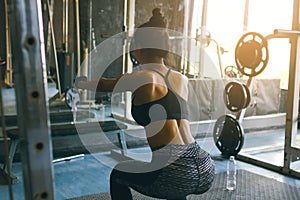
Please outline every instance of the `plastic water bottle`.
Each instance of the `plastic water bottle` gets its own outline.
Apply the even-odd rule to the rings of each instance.
[[[226,189],[230,191],[232,191],[236,189],[236,163],[235,158],[234,156],[230,156],[230,157],[227,164],[227,180]]]

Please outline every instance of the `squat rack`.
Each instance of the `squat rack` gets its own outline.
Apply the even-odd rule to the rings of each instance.
[[[237,155],[237,159],[250,163],[287,175],[289,175],[300,178],[300,172],[295,170],[291,168],[291,164],[293,160],[293,157],[300,157],[300,149],[296,147],[295,143],[296,139],[297,131],[297,127],[299,104],[300,78],[300,59],[299,55],[300,47],[300,42],[299,38],[300,34],[299,26],[300,22],[300,0],[294,0],[293,7],[293,13],[292,30],[274,30],[274,36],[289,38],[291,46],[290,51],[289,81],[288,82],[287,106],[286,115],[285,139],[284,148],[284,161],[283,166],[277,166],[254,158],[248,155],[241,154]]]
[[[52,159],[52,143],[50,139],[50,132],[49,111],[47,103],[47,92],[46,87],[47,79],[44,42],[41,0],[9,0],[8,5],[11,10],[9,16],[11,32],[14,37],[12,41],[12,49],[14,57],[15,73],[15,81],[16,97],[18,116],[18,124],[20,131],[20,151],[22,163],[24,188],[25,194],[25,199],[55,199],[54,194],[54,188]]]

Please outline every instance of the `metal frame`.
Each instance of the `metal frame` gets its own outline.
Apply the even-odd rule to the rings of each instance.
[[[201,40],[205,39],[206,36],[205,36],[207,20],[208,4],[208,0],[203,0],[202,12],[201,25]],[[201,43],[201,46],[199,56],[200,61],[198,73],[200,73],[197,75],[201,78],[203,77],[204,71],[204,59],[205,53],[204,49]]]
[[[124,30],[123,30],[126,34],[126,38],[124,42],[123,49],[124,54],[123,59],[123,63],[125,64],[123,68],[123,73],[129,73],[133,71],[133,66],[129,56],[130,55],[125,52],[129,52],[130,46],[130,37],[131,39],[134,33],[135,23],[134,17],[135,15],[135,0],[125,0],[123,1],[124,7]],[[131,93],[129,92],[124,92],[124,94],[122,94],[122,103],[124,107],[124,114],[120,113],[114,112],[112,114],[115,118],[132,123],[131,116],[131,100],[130,102],[131,97]]]
[[[5,14],[5,26],[6,34],[5,32],[6,42],[6,71],[5,75],[1,75],[5,77],[5,84],[9,85],[7,86],[11,86],[13,85],[12,68],[12,60],[11,43],[11,39],[10,34],[9,27],[8,10],[7,1],[9,0],[4,0]]]
[[[294,34],[291,38],[291,57],[290,62],[289,77],[287,103],[286,127],[285,135],[285,150],[284,165],[285,171],[289,173],[291,171],[290,166],[292,159],[292,155],[300,156],[300,149],[293,148],[293,141],[295,141],[297,132],[297,127],[299,96],[300,72],[300,59],[299,55],[300,47],[300,42],[299,38],[300,34]],[[300,0],[294,0],[293,13],[293,19],[292,30],[298,30],[300,22]],[[300,172],[299,175],[300,178]]]
[[[20,129],[20,149],[22,164],[25,199],[55,199],[54,194],[52,156],[52,144],[50,138],[50,131],[49,112],[46,97],[46,90],[47,78],[45,58],[45,50],[41,4],[41,0],[9,0],[9,5],[12,10],[10,11],[11,30],[14,36],[12,43],[12,47],[14,58],[17,108],[18,118],[18,125]]]
[[[300,0],[294,0],[293,11],[293,22],[291,31],[286,30],[284,31],[276,30],[275,33],[276,34],[283,37],[289,37],[291,45],[290,56],[289,80],[288,87],[287,103],[286,122],[285,135],[284,158],[284,165],[281,167],[256,159],[248,155],[241,154],[237,156],[237,159],[250,163],[275,171],[279,172],[283,174],[292,176],[300,178],[300,172],[295,170],[291,169],[292,157],[295,156],[300,156],[300,149],[293,146],[293,142],[296,138],[297,131],[299,98],[300,72],[300,59],[299,55],[300,47],[300,42],[299,38],[300,34],[299,28],[300,20]]]
[[[120,147],[121,151],[121,155],[126,156],[127,152],[127,145],[126,138],[124,130],[128,129],[126,125],[119,122],[118,121],[117,125],[115,121],[108,121],[96,122],[86,123],[86,121],[79,121],[75,123],[77,124],[67,122],[63,123],[53,124],[51,126],[52,133],[52,137],[60,136],[65,136],[78,135],[78,129],[84,130],[86,135],[95,133],[99,134],[99,124],[102,128],[102,132],[106,135],[110,135],[114,134],[117,135],[118,143]],[[20,135],[20,130],[17,128],[10,128],[7,132],[7,134],[10,139],[11,144],[9,150],[7,161],[1,169],[0,167],[0,174],[2,173],[6,175],[6,177],[10,177],[13,183],[17,183],[18,181],[17,177],[10,173],[13,160],[17,147],[20,142],[19,133]],[[56,163],[65,160],[70,160],[79,157],[84,154],[72,156],[56,159],[51,162]]]
[[[75,28],[76,26],[76,49],[77,61],[76,65],[77,63],[77,74],[80,74],[81,58],[81,46],[80,41],[81,43],[80,38],[80,15],[79,0],[75,0],[75,15],[76,23]]]

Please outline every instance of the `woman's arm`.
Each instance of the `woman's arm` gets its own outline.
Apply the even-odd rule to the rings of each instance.
[[[109,92],[113,91],[114,88],[116,84],[120,78],[120,77],[116,78],[101,78],[97,80],[85,81],[80,81],[77,83],[77,87],[81,89],[86,89],[91,91],[104,92]]]
[[[152,77],[146,74],[150,72],[136,72],[132,73],[124,74],[116,78],[101,78],[97,80],[85,81],[79,81],[75,84],[77,88],[86,89],[91,91],[104,92],[122,92],[129,91],[133,92],[134,91],[138,88],[146,84],[153,83],[153,81]]]

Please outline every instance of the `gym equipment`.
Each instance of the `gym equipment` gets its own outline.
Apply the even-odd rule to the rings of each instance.
[[[10,6],[14,11],[9,13],[9,17],[14,25],[10,27],[12,37],[14,37],[12,41],[12,50],[15,60],[18,64],[14,66],[17,72],[14,77],[15,82],[16,100],[18,111],[18,118],[23,120],[18,121],[20,130],[19,137],[23,139],[20,148],[22,163],[22,175],[24,182],[24,199],[54,199],[54,191],[53,168],[51,167],[52,157],[52,145],[49,136],[50,134],[48,116],[48,105],[46,101],[47,98],[45,90],[45,84],[46,67],[45,58],[45,49],[43,37],[41,34],[43,32],[42,13],[42,9],[41,2],[28,0],[24,1],[15,0],[17,1],[10,1]],[[37,138],[37,133],[39,133]]]
[[[76,70],[79,70],[74,66],[75,62],[74,53],[69,52],[69,33],[68,35],[69,23],[68,19],[69,11],[69,5],[68,0],[63,1],[62,11],[62,15],[64,20],[62,20],[62,51],[56,51],[56,46],[54,33],[53,22],[53,2],[50,3],[49,0],[47,0],[47,7],[49,22],[49,27],[48,42],[47,51],[49,51],[51,45],[52,45],[54,60],[55,64],[56,78],[56,82],[58,93],[49,99],[50,104],[56,100],[60,100],[64,99],[66,104],[69,109],[70,107],[70,96],[67,97],[66,92],[71,92],[76,93],[72,90],[69,89],[72,88]],[[79,15],[78,10],[76,10],[76,15]],[[78,29],[76,33],[78,38]],[[76,6],[78,6],[78,2],[76,2]],[[78,27],[78,21],[76,25]],[[78,54],[77,57],[81,57]],[[52,42],[50,46],[50,41]],[[78,98],[78,95],[75,97]],[[50,54],[50,52],[47,53]],[[77,45],[78,47],[78,42]]]
[[[73,114],[70,110],[66,109],[67,110],[56,111],[50,112],[49,115],[51,124],[64,123],[69,123],[73,122]],[[78,111],[77,112],[77,119],[81,119],[84,121],[86,121],[88,119],[95,118],[96,116],[97,115],[93,112],[88,111],[84,110],[80,110]],[[5,122],[4,122],[7,127],[16,127],[18,126],[17,119],[17,115],[5,115]],[[0,120],[0,126],[2,126],[2,122]]]
[[[238,70],[244,75],[248,76],[249,78],[247,81],[246,86],[249,90],[249,94],[252,87],[252,78],[257,75],[263,72],[267,65],[269,59],[268,46],[268,37],[264,38],[261,34],[254,32],[250,32],[243,35],[239,40],[236,46],[235,53],[235,60]],[[239,121],[241,123],[243,119],[245,112],[246,107],[237,113],[236,117]],[[248,99],[249,102],[245,103],[249,105],[250,99]]]
[[[196,31],[196,41],[200,41],[200,42],[204,47],[208,47],[209,46],[212,39],[211,37],[211,33],[210,32],[206,30],[202,30],[201,28],[197,28]]]
[[[245,84],[241,84],[243,85],[245,90],[247,94],[246,102],[244,106],[244,110],[245,109],[250,105],[251,99],[251,93],[249,87]]]
[[[233,112],[237,112],[243,109],[243,108],[247,108],[249,106],[251,99],[250,95],[250,91],[248,87],[244,84],[237,81],[232,81],[234,82],[230,82],[225,86],[224,93],[224,101],[226,106],[229,110]]]
[[[215,44],[218,58],[219,66],[221,77],[223,77],[223,68],[222,55],[225,51],[219,44],[216,40],[211,37],[211,33],[203,27],[205,27],[206,26],[201,26],[201,27],[196,29],[196,37],[178,36],[169,36],[170,41],[175,40],[194,40],[196,41],[196,45],[199,43],[202,48],[200,48],[200,59],[199,70],[198,75],[201,76],[203,71],[202,71],[204,63],[204,58],[201,57],[204,56],[203,48],[206,48],[213,43]],[[135,59],[131,57],[132,63],[133,61],[134,63]],[[186,71],[185,67],[185,65],[183,69],[180,70],[185,71]]]
[[[8,4],[7,0],[4,0],[5,16],[5,27],[6,53],[6,67],[5,74],[3,74],[3,77],[5,85],[9,86],[13,86],[13,75],[12,58],[11,40],[11,39],[9,27],[10,25],[9,21]]]
[[[60,76],[60,81],[61,89],[62,91],[66,91],[70,88],[72,87],[75,74],[74,63],[74,54],[69,52],[57,52],[57,56],[58,60],[59,71],[58,75]]]
[[[243,74],[238,70],[236,66],[231,65],[227,66],[224,70],[224,74],[225,72],[226,77],[231,78],[242,78]]]
[[[260,33],[250,32],[243,35],[238,42],[235,49],[235,60],[237,68],[240,73],[249,77],[247,81],[246,85],[238,82],[230,82],[225,86],[224,95],[225,106],[231,111],[238,112],[235,117],[231,115],[225,115],[218,118],[214,126],[213,135],[216,146],[221,152],[225,156],[237,155],[244,143],[244,132],[241,125],[246,109],[249,105],[251,100],[250,95],[251,97],[250,89],[252,86],[252,78],[262,72],[267,65],[269,57],[267,39],[262,36]],[[233,69],[228,67],[227,70],[231,70]]]
[[[214,141],[217,147],[221,152],[223,156],[228,157],[233,155],[234,156],[238,154],[242,147],[244,142],[244,132],[242,127],[240,123],[236,120],[234,116],[228,114],[222,116],[218,118],[215,124],[213,131],[213,135]]]
[[[69,51],[69,0],[63,0],[62,17],[63,18],[62,23],[62,50],[61,52],[57,52],[59,71],[58,75],[60,76],[61,86],[62,91],[66,91],[67,89],[72,87],[73,82],[75,73],[74,64],[74,53],[70,52]]]
[[[1,142],[2,140],[4,145],[5,158],[5,162],[8,167],[11,167],[9,160],[10,155],[9,154],[9,146],[13,147],[10,144],[10,140],[8,137],[6,130],[5,115],[4,117],[5,112],[4,111],[4,107],[2,93],[2,73],[0,69],[0,81],[1,79],[0,88],[0,102],[1,124],[2,136],[0,139]],[[10,198],[13,198],[13,190],[12,185],[14,179],[15,181],[15,176],[13,176],[10,168],[8,169],[7,170],[4,166],[3,168],[0,168],[0,175],[8,185],[9,192]]]
[[[54,95],[53,100],[57,96],[62,96],[61,82],[60,79],[58,63],[56,46],[54,29],[53,24],[53,9],[54,3],[53,1],[49,2],[49,0],[46,1],[47,7],[47,12],[49,20],[48,25],[49,26],[48,31],[48,35],[47,50],[46,48],[48,57],[50,57],[50,49],[52,44],[53,55],[56,74],[57,83],[58,93],[55,97]],[[51,98],[50,101],[51,103]]]
[[[235,49],[235,60],[238,70],[243,74],[250,77],[253,77],[259,74],[264,70],[267,65],[269,57],[267,40],[260,34],[255,32],[250,32],[243,35],[238,42]]]
[[[80,70],[81,61],[80,54],[81,56],[80,41],[80,19],[79,4],[79,0],[75,0],[75,16],[76,22],[75,26],[76,30],[76,54],[77,60],[76,62],[77,66],[77,70],[75,71],[79,72]]]
[[[99,128],[100,126],[102,131],[107,135],[112,134],[117,134],[118,144],[121,150],[121,154],[125,156],[127,152],[127,146],[124,131],[127,127],[125,124],[112,120],[110,121],[99,121],[87,123],[85,122],[79,122],[75,124],[73,123],[63,123],[55,124],[51,125],[51,137],[53,141],[55,137],[72,137],[70,136],[78,137],[78,129],[83,129],[85,133],[80,133],[86,135],[95,133],[99,134]],[[0,167],[0,173],[2,172],[6,173],[11,170],[12,163],[17,149],[17,147],[20,142],[20,132],[19,128],[11,128],[7,130],[7,134],[11,142],[8,155],[9,155],[8,161],[4,165],[2,170]],[[8,175],[5,176],[11,177],[14,183],[18,181],[16,177],[12,174]],[[81,152],[84,153],[86,152]]]
[[[79,101],[80,103],[81,98],[80,94],[77,89],[74,88],[70,88],[66,90],[65,95],[65,102],[68,107],[68,108],[72,109],[73,108],[76,106]]]
[[[132,51],[130,51],[129,56],[130,54],[130,58],[133,64],[133,67],[135,67],[139,65],[139,63],[137,59],[135,57]]]

